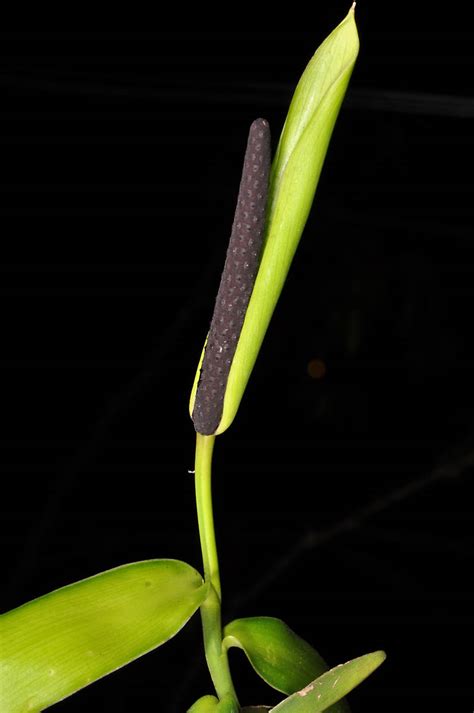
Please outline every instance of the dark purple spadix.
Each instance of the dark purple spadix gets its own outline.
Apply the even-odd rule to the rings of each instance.
[[[269,123],[263,119],[255,119],[250,128],[235,214],[227,253],[210,328],[195,399],[192,417],[196,431],[205,435],[214,434],[221,419],[228,376],[242,327],[258,269],[264,233],[271,157]]]

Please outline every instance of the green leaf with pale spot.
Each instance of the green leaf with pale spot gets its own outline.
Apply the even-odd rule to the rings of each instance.
[[[162,559],[127,564],[69,585],[38,598],[0,616],[0,712],[5,713],[34,713],[42,710],[164,643],[180,630],[205,599],[208,589],[199,573],[190,565],[176,560]]]
[[[324,674],[301,690],[291,695],[271,710],[275,713],[321,713],[328,710],[330,706],[346,695],[372,673],[386,658],[384,651],[376,651],[349,661],[334,668]]]
[[[236,620],[225,626],[223,644],[225,648],[237,647],[243,650],[255,671],[264,681],[277,690],[290,695],[300,689],[330,669],[324,660],[312,646],[300,637],[280,619],[272,617],[250,617]],[[347,713],[349,709],[345,701],[341,701],[330,708],[330,713]]]

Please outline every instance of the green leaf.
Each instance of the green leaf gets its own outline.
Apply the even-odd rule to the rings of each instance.
[[[217,697],[212,695],[207,695],[198,699],[187,711],[187,713],[216,713],[216,709],[219,702]]]
[[[324,41],[308,64],[297,86],[280,139],[272,167],[265,239],[260,265],[227,381],[221,421],[215,433],[220,434],[228,428],[235,416],[283,286],[309,213],[331,136],[358,52],[358,36],[352,8],[347,16]],[[196,378],[190,401],[191,413],[198,379]]]
[[[38,712],[162,644],[178,632],[206,598],[208,589],[199,573],[186,563],[175,560],[162,559],[127,564],[61,588],[4,614],[0,618],[0,710],[4,713]]]
[[[297,691],[329,669],[324,661],[314,649],[281,620],[273,617],[252,617],[234,620],[224,628],[224,637],[223,644],[227,649],[233,646],[243,649],[255,671],[271,686],[277,690],[287,694]]]
[[[329,667],[315,649],[298,635],[280,619],[271,617],[253,617],[234,620],[224,628],[224,637],[223,644],[227,649],[234,646],[243,649],[256,673],[267,683],[275,689],[287,694],[291,694],[306,686],[310,682],[327,671]],[[348,711],[348,705],[342,701],[331,708],[331,713],[344,713]]]
[[[324,674],[301,690],[293,694],[271,710],[277,713],[320,713],[328,710],[330,706],[346,695],[369,675],[385,660],[386,656],[383,651],[377,651],[357,658],[336,667]]]

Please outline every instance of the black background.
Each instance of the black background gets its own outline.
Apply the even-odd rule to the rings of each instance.
[[[432,9],[419,19],[397,8],[360,2],[357,13],[362,49],[333,138],[309,222],[236,421],[216,445],[214,482],[217,526],[224,592],[224,619],[261,613],[281,617],[318,648],[332,665],[380,647],[389,653],[385,665],[350,696],[354,712],[465,712],[474,708],[472,676],[472,484],[474,445],[472,188],[471,184],[474,109],[472,36],[458,19]],[[1,212],[1,433],[3,581],[0,603],[4,611],[61,585],[126,562],[156,557],[180,558],[200,568],[192,479],[194,436],[186,405],[224,261],[249,123],[258,115],[269,119],[276,145],[294,86],[316,47],[347,12],[347,3],[334,2],[288,32],[283,19],[274,31],[151,27],[145,32],[12,31],[1,34]],[[212,688],[203,662],[198,616],[181,633],[162,648],[56,706],[56,711],[181,711]],[[231,658],[242,703],[276,702],[280,697],[258,682],[238,651]],[[325,376],[312,379],[307,367],[315,359],[325,362]]]

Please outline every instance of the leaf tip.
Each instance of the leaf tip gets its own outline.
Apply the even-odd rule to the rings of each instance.
[[[371,671],[374,671],[386,660],[387,656],[386,652],[382,650],[378,650],[366,655],[369,657],[371,666]]]

